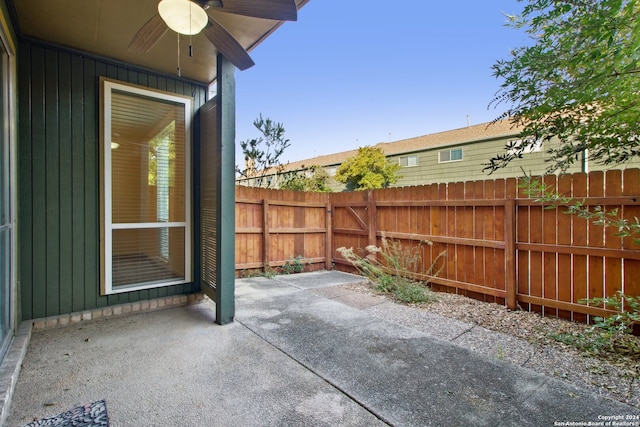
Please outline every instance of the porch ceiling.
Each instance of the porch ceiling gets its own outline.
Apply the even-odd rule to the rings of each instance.
[[[135,53],[127,50],[129,43],[136,33],[147,20],[157,13],[158,0],[10,0],[16,12],[18,32],[25,36],[40,40],[137,65],[169,74],[177,74],[178,60],[177,34],[170,29],[148,53]],[[182,76],[206,84],[215,80],[217,50],[202,33],[192,37],[180,35],[180,67]],[[280,25],[281,21],[253,18],[215,11],[211,13],[239,42],[246,50],[250,51]],[[193,47],[193,57],[189,57],[189,47],[190,41]],[[307,0],[296,0],[299,9]]]

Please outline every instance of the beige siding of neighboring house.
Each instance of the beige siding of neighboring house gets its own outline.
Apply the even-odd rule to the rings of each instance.
[[[344,191],[345,189],[345,184],[336,181],[332,175],[331,176],[331,168],[335,168],[336,171],[340,165],[335,165],[335,166],[327,168],[325,168],[325,170],[330,169],[328,172],[330,176],[330,177],[327,183],[327,187],[331,189],[333,192]]]
[[[400,157],[412,155],[417,155],[417,166],[403,166],[398,173],[402,176],[394,186],[406,186],[448,182],[467,181],[522,176],[524,171],[528,174],[539,175],[544,173],[547,166],[546,159],[550,156],[544,151],[551,143],[544,144],[541,151],[524,154],[522,158],[513,161],[506,167],[492,173],[483,170],[490,159],[504,150],[504,146],[507,141],[514,138],[508,138],[439,147],[417,152],[398,155],[389,157],[391,162],[398,162]],[[439,154],[441,150],[462,149],[462,160],[439,162]],[[571,172],[580,172],[581,164],[577,163],[571,168]]]
[[[388,157],[393,162],[398,162],[400,157],[412,155],[417,155],[417,166],[403,166],[398,173],[402,176],[394,186],[408,186],[452,182],[469,181],[515,177],[526,175],[544,175],[549,164],[549,158],[548,149],[558,145],[557,139],[544,142],[540,151],[523,154],[522,158],[514,160],[507,166],[492,173],[483,170],[491,157],[504,152],[505,144],[509,138],[440,147],[412,153],[406,153]],[[592,162],[584,163],[581,157],[567,169],[566,173],[584,172],[600,170],[634,168],[640,167],[639,160],[624,165],[606,166]],[[440,163],[439,158],[439,152],[444,150],[462,148],[462,160]]]
[[[514,177],[520,177],[524,175],[543,175],[549,165],[548,160],[550,156],[547,151],[558,144],[557,140],[544,141],[540,150],[523,154],[522,158],[514,160],[505,167],[490,174],[482,170],[493,156],[504,153],[505,145],[510,141],[518,139],[519,131],[510,127],[507,122],[499,122],[495,125],[483,124],[394,142],[377,144],[375,148],[381,148],[390,162],[398,163],[402,157],[417,156],[415,166],[402,166],[398,173],[401,177],[392,187],[423,185],[438,183],[470,181]],[[347,159],[357,154],[357,150],[343,152],[294,162],[287,166],[287,170],[300,170],[304,167],[315,165],[323,166],[330,176]],[[567,173],[583,172],[612,169],[623,169],[631,167],[640,167],[640,159],[627,164],[608,167],[591,162],[583,162],[582,156],[567,169]],[[439,153],[444,150],[454,150],[462,148],[462,159],[446,162],[439,162]],[[328,185],[333,191],[344,191],[345,185],[330,178]]]
[[[602,165],[592,162],[588,162],[588,171],[601,171],[613,169],[618,169],[623,170],[633,168],[640,168],[640,159],[636,159],[624,164],[605,166],[607,165]]]

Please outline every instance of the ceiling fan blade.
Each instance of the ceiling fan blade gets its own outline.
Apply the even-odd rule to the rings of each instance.
[[[167,31],[168,27],[159,14],[156,14],[144,24],[132,39],[128,47],[128,50],[134,52],[147,52],[152,49]]]
[[[211,17],[209,17],[209,24],[203,31],[206,36],[221,54],[227,58],[230,62],[240,70],[244,70],[251,67],[255,64],[247,52],[233,36],[217,21]]]
[[[284,21],[297,21],[297,7],[294,0],[219,0],[205,2],[214,7],[219,6],[215,9],[223,12],[252,17]]]

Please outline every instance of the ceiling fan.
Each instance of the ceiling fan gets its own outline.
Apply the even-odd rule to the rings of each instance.
[[[154,15],[140,28],[131,41],[128,47],[129,51],[145,53],[152,49],[170,27],[181,34],[198,34],[201,30],[219,52],[241,71],[254,65],[253,61],[243,47],[215,17],[217,12],[234,14],[258,18],[285,21],[297,21],[297,7],[294,0],[161,0],[158,6],[159,12]],[[170,22],[173,17],[180,18],[185,18],[189,24],[184,30],[176,27]],[[192,32],[191,24],[196,22]]]

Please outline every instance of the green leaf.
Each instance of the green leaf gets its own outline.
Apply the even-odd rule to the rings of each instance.
[[[609,165],[627,162],[640,154],[640,140],[636,125],[640,120],[640,103],[637,98],[640,88],[640,4],[637,0],[578,0],[570,1],[527,0],[513,27],[523,29],[533,37],[534,44],[513,49],[510,58],[498,60],[492,67],[493,75],[501,81],[500,88],[490,105],[495,107],[504,106],[505,110],[499,113],[498,119],[508,118],[515,124],[525,125],[521,136],[532,135],[545,139],[556,138],[561,145],[548,151],[550,160],[548,172],[564,171],[580,157],[580,153],[588,148],[591,161]],[[494,156],[486,166],[485,170],[492,172],[507,165],[519,156],[506,153]]]

